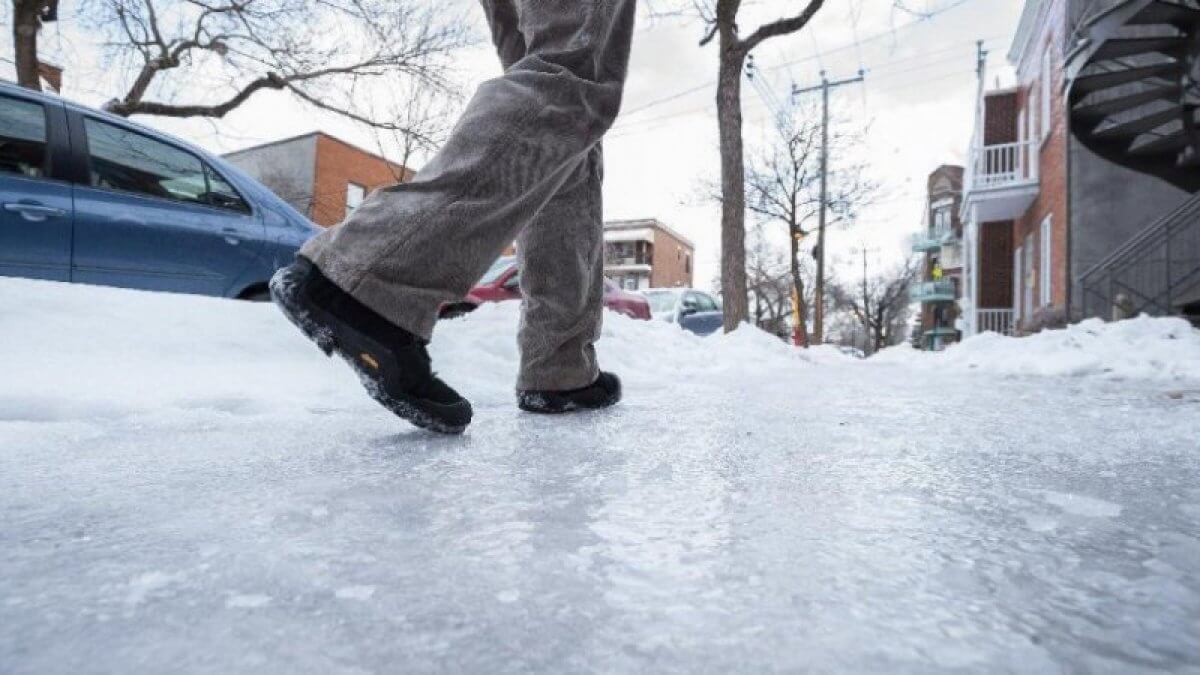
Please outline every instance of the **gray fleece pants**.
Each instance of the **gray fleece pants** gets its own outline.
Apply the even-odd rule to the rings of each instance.
[[[300,252],[338,286],[401,328],[430,339],[442,303],[459,301],[515,238],[521,269],[522,317],[518,338],[521,354],[518,389],[566,390],[590,385],[598,375],[594,344],[600,333],[603,294],[602,171],[601,138],[614,122],[620,105],[634,23],[635,0],[482,0],[505,74],[481,85],[439,153],[409,182],[376,190],[342,223],[311,240]]]

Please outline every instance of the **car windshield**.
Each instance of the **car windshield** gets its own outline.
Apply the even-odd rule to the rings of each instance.
[[[656,314],[673,311],[677,303],[679,293],[675,291],[665,290],[661,291],[644,291],[643,294],[649,302],[652,313]]]
[[[489,284],[493,282],[512,266],[514,258],[510,256],[506,256],[498,259],[487,271],[479,281],[479,285]]]

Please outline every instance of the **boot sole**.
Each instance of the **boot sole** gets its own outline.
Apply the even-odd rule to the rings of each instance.
[[[381,381],[360,364],[354,354],[363,351],[343,349],[333,330],[296,301],[294,289],[281,271],[274,276],[269,285],[271,299],[289,321],[295,326],[328,357],[336,354],[355,372],[367,393],[378,403],[397,416],[420,428],[448,435],[462,434],[467,425],[454,425],[448,424],[415,405],[412,401],[392,395],[385,390]]]
[[[537,414],[554,415],[593,410],[598,410],[614,406],[621,400],[621,392],[619,390],[595,405],[582,405],[572,401],[567,401],[555,406],[550,400],[543,406],[536,406],[528,405],[522,401],[518,400],[518,408],[526,412]]]

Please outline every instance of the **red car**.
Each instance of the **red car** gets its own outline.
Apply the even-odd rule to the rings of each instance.
[[[515,257],[507,256],[497,260],[462,302],[443,306],[440,313],[442,318],[452,318],[469,312],[485,302],[500,302],[520,299],[519,272]],[[605,278],[603,301],[605,307],[636,319],[649,320],[651,316],[650,306],[647,300],[639,294],[624,291]]]

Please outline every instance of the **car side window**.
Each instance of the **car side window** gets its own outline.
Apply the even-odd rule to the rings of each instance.
[[[704,293],[695,293],[698,301],[698,309],[703,312],[716,311],[718,308],[712,297]]]
[[[47,139],[46,118],[44,106],[34,103],[0,96],[0,173],[11,173],[35,178],[45,176]]]
[[[250,213],[251,209],[235,188],[214,169],[206,164],[205,169],[208,185],[207,200],[210,205],[242,213]]]
[[[190,203],[207,204],[209,191],[204,165],[198,157],[167,144],[117,126],[85,117],[92,186]]]

